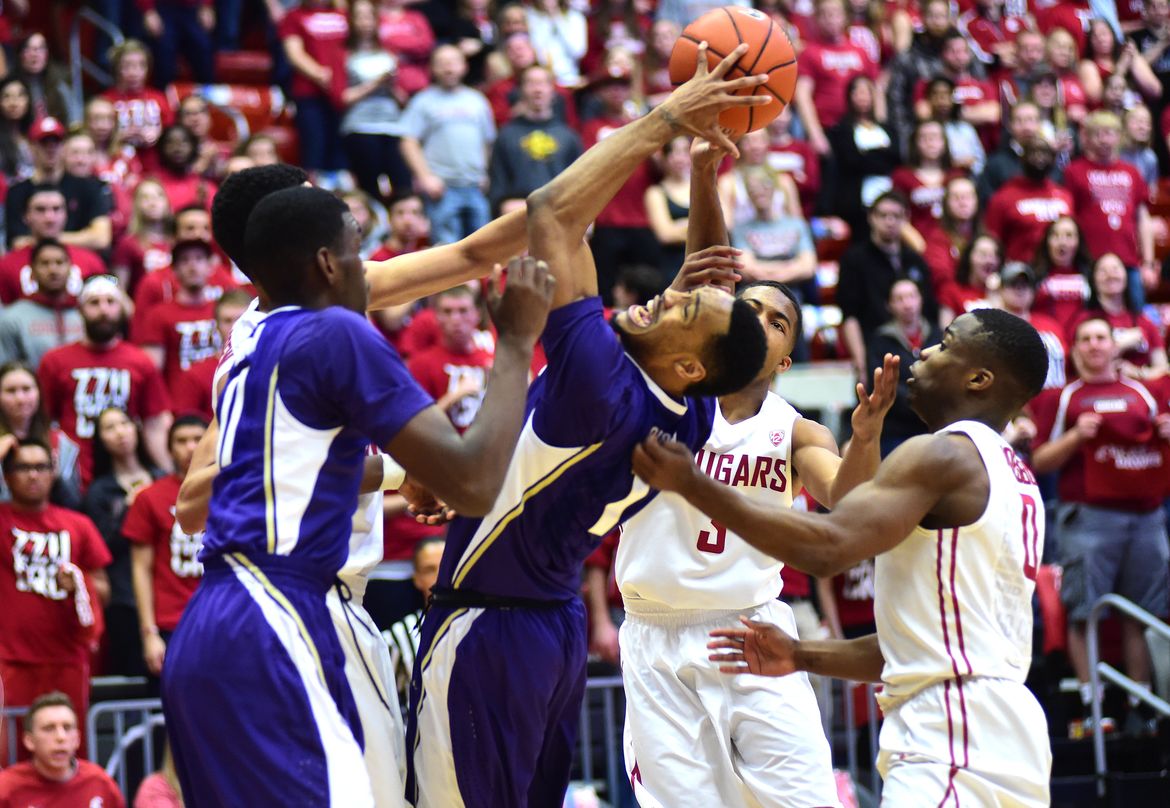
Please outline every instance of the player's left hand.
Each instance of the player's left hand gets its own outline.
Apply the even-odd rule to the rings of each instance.
[[[698,472],[691,453],[683,444],[675,440],[655,427],[646,439],[635,448],[632,460],[633,471],[641,479],[653,488],[662,491],[681,491]]]
[[[796,661],[798,641],[773,625],[755,621],[741,615],[740,620],[746,628],[718,629],[709,633],[712,638],[707,647],[716,652],[709,655],[710,661],[719,663],[721,672],[731,674],[747,673],[769,676],[783,676],[799,671]]]
[[[857,392],[859,403],[852,413],[851,421],[854,438],[869,441],[876,440],[880,435],[883,420],[895,401],[899,378],[900,358],[888,353],[884,355],[883,366],[874,370],[872,393],[867,393],[863,383],[857,382]]]
[[[438,525],[451,521],[455,516],[455,512],[444,503],[433,495],[431,491],[407,476],[397,491],[406,500],[408,513],[412,515],[419,524]]]

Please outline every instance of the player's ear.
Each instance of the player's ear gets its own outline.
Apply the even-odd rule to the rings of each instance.
[[[791,356],[784,356],[775,368],[775,373],[785,373],[792,365],[792,360]]]
[[[967,389],[973,391],[985,391],[994,383],[995,377],[994,372],[986,368],[977,368],[972,371],[967,382]]]
[[[689,385],[702,381],[707,376],[707,371],[698,357],[692,354],[682,354],[671,363],[676,374]]]
[[[340,269],[335,260],[330,250],[325,247],[320,247],[315,254],[317,269],[323,280],[326,286],[332,287],[337,285],[340,281]]]

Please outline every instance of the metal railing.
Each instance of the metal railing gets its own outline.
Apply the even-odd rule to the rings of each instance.
[[[615,712],[618,702],[618,694],[623,693],[623,679],[619,676],[589,678],[587,682],[585,696],[581,709],[581,719],[578,744],[581,761],[582,779],[587,783],[595,783],[595,768],[593,746],[594,741],[591,708],[596,705],[595,693],[601,693],[603,745],[605,760],[605,779],[607,799],[613,803],[618,792],[619,778],[625,778],[624,756],[620,749],[621,733]]]
[[[163,725],[161,700],[157,698],[145,699],[108,701],[93,705],[87,715],[86,737],[90,758],[101,765],[117,783],[123,794],[128,793],[127,768],[124,764],[127,749],[139,741],[143,741],[143,772],[148,775],[157,769],[155,750],[151,735],[152,728]],[[110,759],[102,765],[98,753],[99,724],[105,724],[107,719],[112,719],[114,746]],[[137,715],[137,721],[128,721]]]
[[[21,733],[21,720],[28,712],[28,707],[7,707],[0,711],[0,719],[3,725],[7,748],[3,750],[4,758],[0,760],[0,769],[9,766],[16,762],[19,748],[19,740]]]
[[[1111,665],[1100,660],[1098,629],[1100,620],[1105,609],[1109,607],[1146,626],[1148,630],[1170,641],[1170,626],[1131,601],[1116,594],[1107,594],[1098,599],[1091,609],[1086,632],[1088,664],[1092,694],[1091,706],[1093,741],[1097,793],[1100,798],[1105,795],[1106,779],[1108,767],[1102,723],[1103,709],[1102,679],[1108,680],[1131,696],[1140,700],[1163,716],[1170,716],[1170,704]]]
[[[85,99],[83,90],[84,76],[89,76],[104,85],[112,84],[112,77],[108,71],[82,53],[81,28],[83,22],[87,22],[108,37],[115,46],[121,45],[125,39],[120,29],[110,21],[87,6],[82,6],[78,10],[71,26],[69,43],[72,92],[74,96],[74,108],[79,110],[83,108]]]

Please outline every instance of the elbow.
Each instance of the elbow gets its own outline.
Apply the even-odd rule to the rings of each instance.
[[[480,480],[468,481],[456,495],[447,499],[447,504],[461,516],[476,518],[484,517],[490,512],[498,494],[500,486],[487,485]]]

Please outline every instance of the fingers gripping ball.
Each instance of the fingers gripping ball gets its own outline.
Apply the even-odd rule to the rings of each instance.
[[[715,9],[701,16],[688,25],[674,46],[669,63],[670,79],[676,87],[694,76],[699,44],[705,40],[708,44],[707,56],[709,67],[713,68],[741,43],[748,43],[749,49],[726,75],[727,80],[766,73],[770,78],[766,84],[740,91],[744,95],[756,94],[773,96],[772,102],[766,105],[726,109],[720,114],[719,123],[734,138],[769,124],[792,99],[797,76],[796,52],[784,30],[765,14],[755,9],[731,6]]]

